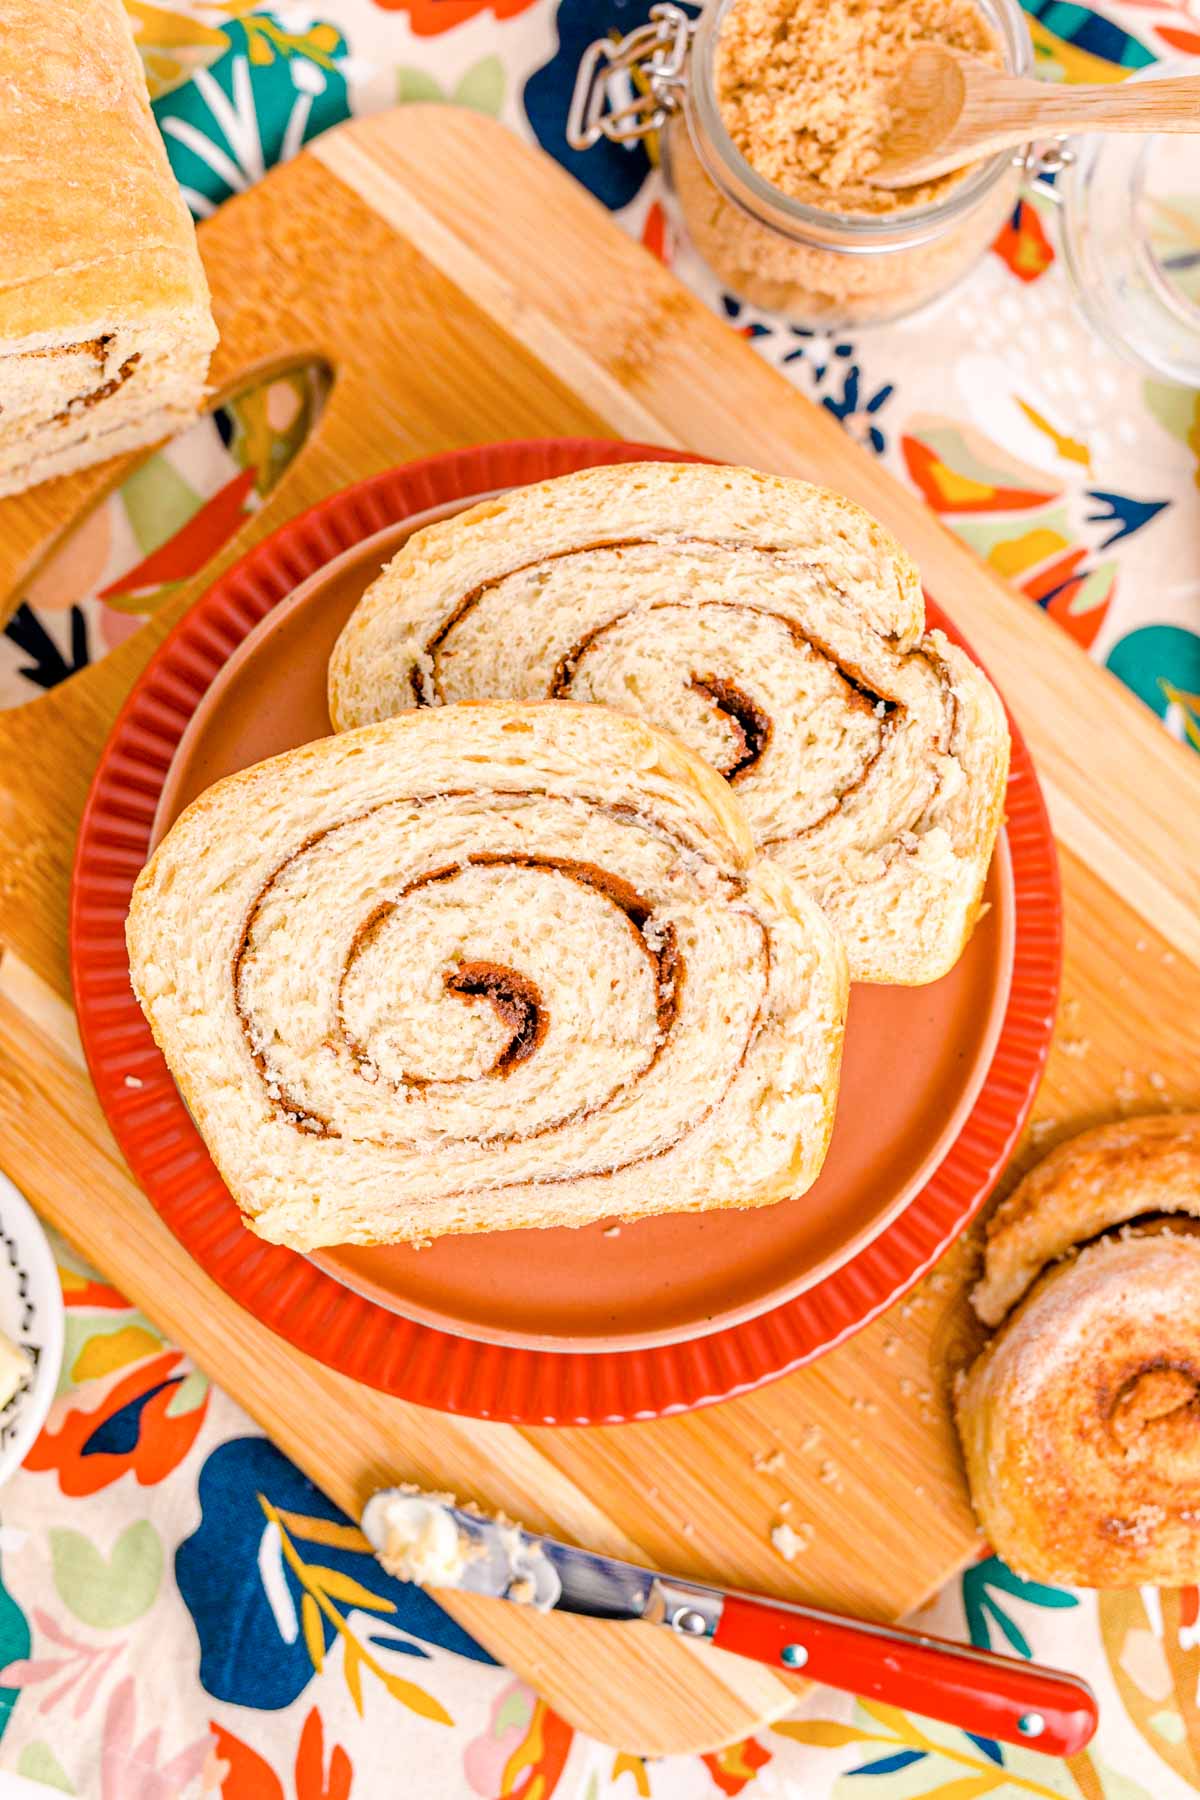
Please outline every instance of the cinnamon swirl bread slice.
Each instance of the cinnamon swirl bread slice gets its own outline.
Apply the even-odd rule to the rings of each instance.
[[[487,697],[571,697],[642,715],[674,731],[734,785],[761,850],[809,885],[839,929],[857,980],[913,984],[934,980],[953,966],[971,932],[999,825],[1008,764],[1008,733],[1000,700],[979,668],[938,631],[927,633],[918,572],[886,532],[856,505],[817,488],[740,468],[645,463],[590,470],[509,494],[415,535],[365,594],[335,647],[330,667],[330,709],[336,729],[350,728],[408,709]]]
[[[200,1130],[249,1224],[263,1237],[303,1250],[327,1244],[430,1240],[440,1235],[765,1204],[804,1192],[819,1172],[831,1132],[847,993],[845,956],[818,906],[780,868],[756,858],[750,833],[730,788],[670,735],[599,706],[495,704],[418,711],[295,750],[215,784],[174,825],[136,884],[127,929],[133,987]]]

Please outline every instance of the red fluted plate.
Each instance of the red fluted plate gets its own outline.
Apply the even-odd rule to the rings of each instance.
[[[594,465],[676,453],[607,441],[555,440],[491,446],[450,453],[379,475],[331,497],[259,544],[194,605],[156,654],[129,696],[101,758],[80,830],[72,891],[71,952],[79,1026],[98,1095],[128,1162],[161,1216],[207,1272],[261,1321],[328,1365],[406,1399],[449,1411],[530,1424],[611,1422],[681,1411],[747,1391],[812,1359],[846,1338],[902,1294],[964,1228],[992,1189],[1028,1115],[1047,1052],[1057,998],[1061,943],[1057,866],[1048,821],[1027,750],[1015,729],[1005,835],[990,888],[997,916],[985,920],[970,948],[995,1019],[970,1052],[985,1055],[965,1094],[961,1127],[919,1189],[897,1212],[895,1189],[879,1196],[880,1229],[854,1238],[853,1252],[813,1266],[812,1283],[799,1292],[795,1269],[781,1271],[776,1292],[716,1316],[702,1294],[631,1349],[629,1334],[537,1330],[508,1342],[476,1309],[455,1313],[464,1291],[453,1271],[471,1269],[471,1251],[448,1239],[451,1305],[441,1285],[432,1307],[421,1298],[405,1313],[403,1262],[368,1251],[365,1276],[334,1252],[312,1261],[247,1232],[183,1104],[130,990],[123,927],[132,886],[148,852],[156,814],[178,789],[180,759],[204,757],[188,727],[236,651],[295,588],[367,538],[416,513],[490,491]],[[758,1212],[647,1221],[625,1232],[743,1230],[802,1201]],[[856,989],[848,1036],[850,1061],[856,1008],[929,1005],[940,985],[916,991]],[[586,1235],[528,1232],[472,1241],[493,1261],[500,1240],[537,1240],[525,1261],[548,1266],[543,1239]],[[971,1010],[962,994],[947,1016],[962,1018]],[[957,636],[931,601],[930,619]],[[264,728],[251,720],[247,743]]]

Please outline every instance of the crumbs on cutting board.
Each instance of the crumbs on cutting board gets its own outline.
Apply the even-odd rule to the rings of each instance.
[[[1125,1113],[1137,1108],[1141,1099],[1141,1088],[1137,1072],[1129,1066],[1122,1068],[1121,1079],[1114,1091],[1114,1098],[1119,1108]]]
[[[773,1547],[783,1560],[790,1562],[810,1548],[814,1537],[814,1527],[805,1521],[794,1525],[786,1520],[782,1520],[770,1528],[770,1540]]]
[[[615,1224],[604,1229],[602,1235],[606,1238],[614,1238],[619,1236],[621,1232],[621,1228],[619,1224]]]
[[[752,1466],[755,1471],[761,1473],[776,1473],[783,1467],[785,1459],[783,1451],[779,1448],[769,1451],[759,1451],[754,1453],[751,1459]]]

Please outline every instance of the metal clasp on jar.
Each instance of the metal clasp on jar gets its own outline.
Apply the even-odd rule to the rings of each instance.
[[[1057,206],[1062,206],[1062,195],[1052,179],[1076,162],[1076,152],[1064,137],[1041,143],[1031,143],[1015,159],[1030,189],[1045,197]]]
[[[678,6],[666,0],[652,7],[649,22],[618,40],[603,38],[592,41],[580,62],[567,120],[566,137],[572,150],[588,150],[602,138],[619,144],[643,138],[661,129],[680,105],[694,21]],[[634,99],[615,107],[609,105],[609,80],[616,73],[628,73],[640,90]]]

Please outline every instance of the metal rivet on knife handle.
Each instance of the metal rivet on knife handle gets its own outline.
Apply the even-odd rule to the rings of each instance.
[[[1023,1715],[1018,1722],[1018,1729],[1025,1737],[1034,1738],[1041,1736],[1045,1729],[1045,1718],[1037,1712],[1030,1712]]]
[[[809,1651],[801,1644],[786,1644],[781,1651],[781,1660],[789,1668],[802,1668],[807,1664],[809,1657]]]

